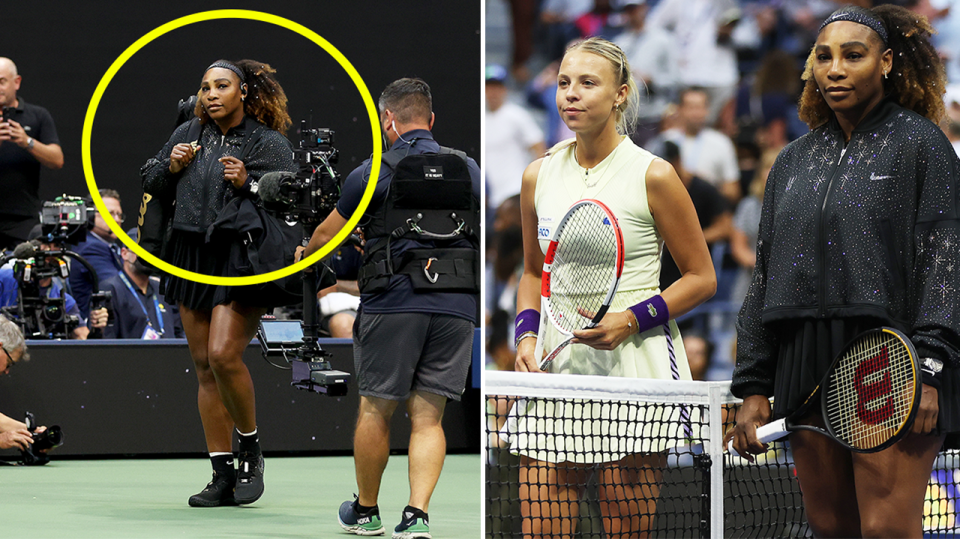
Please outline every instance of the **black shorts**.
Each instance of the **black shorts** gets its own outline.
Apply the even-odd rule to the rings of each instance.
[[[451,315],[416,313],[376,314],[364,313],[362,309],[354,324],[354,358],[360,395],[395,400],[406,400],[412,390],[433,393],[459,401],[464,388],[472,357],[474,326],[471,321]]]

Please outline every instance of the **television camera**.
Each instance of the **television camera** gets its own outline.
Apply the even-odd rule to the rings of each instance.
[[[259,195],[266,208],[282,216],[289,222],[300,221],[304,228],[303,246],[307,244],[315,229],[335,208],[340,196],[340,176],[334,167],[338,160],[338,151],[334,146],[334,131],[326,128],[310,129],[301,121],[299,147],[294,153],[300,170],[295,174],[283,172],[265,174],[259,184]],[[283,357],[290,365],[293,387],[334,396],[346,395],[350,374],[333,369],[328,359],[330,355],[318,345],[319,325],[317,307],[318,278],[321,287],[332,286],[337,281],[333,272],[322,263],[301,273],[303,281],[303,320],[261,320],[257,335],[260,342],[264,358]]]
[[[80,324],[79,317],[67,314],[65,295],[61,292],[56,298],[48,293],[53,278],[68,279],[70,270],[64,258],[70,258],[86,267],[93,279],[93,290],[99,290],[99,280],[95,269],[80,255],[66,248],[66,244],[76,244],[86,240],[86,232],[92,225],[95,209],[89,208],[83,198],[64,195],[52,201],[44,201],[40,214],[41,240],[21,243],[11,254],[2,258],[2,265],[13,259],[13,273],[18,285],[16,304],[4,307],[0,310],[20,326],[26,339],[67,339]],[[96,310],[105,306],[110,299],[108,293],[96,292],[91,297],[91,310]]]

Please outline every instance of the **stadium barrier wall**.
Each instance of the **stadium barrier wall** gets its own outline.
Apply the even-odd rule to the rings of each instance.
[[[150,342],[121,340],[75,342],[27,341],[31,360],[17,363],[8,376],[0,376],[0,412],[22,421],[25,411],[32,411],[41,425],[61,425],[65,443],[51,454],[52,458],[163,455],[170,456],[203,455],[205,450],[202,428],[197,408],[197,379],[184,338]],[[243,355],[252,376],[256,392],[258,427],[265,453],[350,453],[359,399],[355,379],[351,380],[347,396],[331,397],[290,387],[291,371],[274,368],[263,360],[258,342],[254,340]],[[471,387],[470,380],[460,402],[449,401],[443,421],[450,453],[478,452],[480,445],[479,390]],[[321,348],[332,353],[332,368],[354,373],[351,341],[346,339],[320,339]],[[410,430],[404,406],[399,406],[391,424],[391,450],[405,453]],[[0,458],[15,458],[20,454],[13,450],[0,451]]]

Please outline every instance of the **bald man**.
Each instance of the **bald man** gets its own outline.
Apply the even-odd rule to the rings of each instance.
[[[0,103],[3,115],[0,124],[0,193],[4,193],[0,200],[0,248],[12,248],[26,240],[32,227],[38,223],[38,215],[41,205],[39,197],[39,179],[41,166],[56,170],[63,166],[64,159],[52,117],[45,108],[27,103],[16,95],[22,80],[15,64],[8,58],[0,57]]]

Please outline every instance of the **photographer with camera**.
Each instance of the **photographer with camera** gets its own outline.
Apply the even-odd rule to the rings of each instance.
[[[85,239],[74,247],[73,251],[84,258],[93,268],[100,283],[117,275],[123,267],[116,235],[111,230],[102,216],[94,208],[91,200],[84,198],[93,214],[92,223],[84,235]],[[97,291],[94,287],[94,277],[84,264],[72,264],[69,278],[70,292],[76,301],[82,317],[89,317],[91,295]],[[99,193],[105,206],[119,225],[124,221],[119,193],[112,189],[100,189]]]
[[[400,401],[405,401],[411,422],[409,449],[409,500],[393,537],[429,537],[428,505],[442,468],[447,447],[441,421],[447,399],[460,400],[470,365],[479,287],[477,276],[479,242],[475,232],[478,221],[481,175],[476,162],[460,152],[439,146],[430,131],[434,123],[430,88],[422,79],[404,78],[389,84],[379,98],[380,124],[390,147],[383,155],[377,187],[361,226],[365,237],[364,262],[358,277],[361,294],[360,311],[354,333],[354,360],[361,399],[354,440],[354,455],[359,497],[341,504],[338,517],[344,530],[360,535],[384,533],[377,503],[381,480],[389,455],[389,422]],[[372,168],[369,159],[347,176],[339,203],[313,234],[304,255],[309,256],[331,241],[357,209]],[[453,269],[468,270],[463,282]]]
[[[0,187],[5,195],[0,200],[0,249],[11,249],[27,239],[27,234],[36,223],[40,207],[39,190],[40,167],[59,169],[63,167],[64,158],[52,117],[45,108],[27,103],[17,95],[22,79],[15,64],[8,58],[0,57],[0,106],[2,110],[0,121]]]
[[[91,312],[89,319],[82,318],[76,300],[70,294],[65,292],[59,279],[55,279],[54,275],[63,276],[62,268],[66,267],[64,260],[57,256],[45,256],[43,252],[57,252],[57,245],[46,242],[38,224],[30,233],[31,240],[18,245],[13,254],[15,258],[14,265],[0,268],[0,308],[26,329],[35,332],[30,338],[69,338],[81,340],[87,339],[92,328],[105,328],[108,318],[108,310],[102,307]]]
[[[19,327],[4,316],[0,316],[0,375],[8,374],[13,366],[20,361],[29,360],[24,339]],[[26,451],[33,442],[32,434],[25,423],[18,421],[0,413],[0,449],[7,449],[14,448]],[[34,431],[38,433],[45,431],[47,427],[38,427]]]
[[[144,192],[156,198],[175,198],[168,261],[182,269],[206,275],[224,276],[233,271],[229,245],[207,241],[207,230],[238,197],[261,203],[257,194],[259,181],[267,172],[296,171],[291,143],[281,134],[291,125],[285,93],[275,77],[275,70],[266,64],[251,60],[233,62],[218,60],[204,71],[194,112],[197,118],[181,124],[158,154],[141,167]],[[254,503],[263,493],[263,460],[257,430],[253,381],[241,356],[255,334],[261,317],[272,307],[264,297],[251,296],[256,287],[227,287],[207,285],[167,274],[161,286],[167,303],[179,305],[180,314],[199,382],[198,404],[214,477],[201,492],[189,498],[190,506],[205,507]],[[234,427],[239,433],[239,470],[235,469],[232,445]]]

